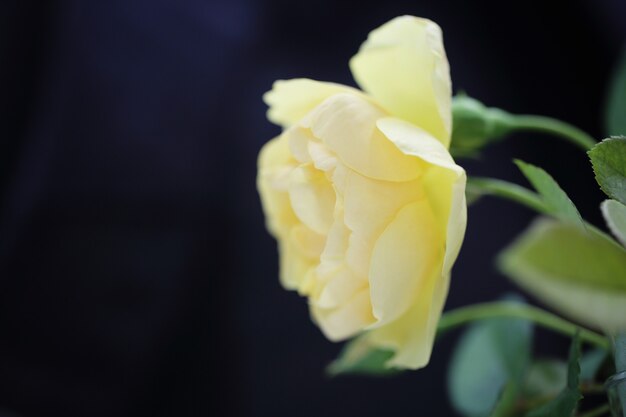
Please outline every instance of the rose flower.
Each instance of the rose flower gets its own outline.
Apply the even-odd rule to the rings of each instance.
[[[451,129],[451,83],[440,28],[432,21],[404,15],[391,21],[372,32],[350,64],[353,75],[363,91],[341,85],[304,79],[277,81],[264,98],[269,107],[268,118],[284,128],[282,134],[264,145],[259,157],[258,186],[269,230],[278,242],[280,257],[280,276],[283,286],[308,297],[313,320],[330,340],[341,341],[363,333],[370,345],[395,351],[387,366],[416,369],[428,364],[437,325],[447,296],[451,269],[461,246],[466,225],[465,172],[453,160],[448,151]]]

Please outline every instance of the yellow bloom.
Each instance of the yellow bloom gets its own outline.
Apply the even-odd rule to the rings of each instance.
[[[280,255],[280,277],[283,285],[308,297],[313,319],[329,339],[339,342],[365,331],[371,344],[396,351],[388,365],[415,369],[425,366],[429,360],[436,328],[447,294],[451,268],[461,246],[466,224],[465,173],[453,160],[448,151],[451,128],[451,90],[448,64],[443,47],[441,29],[432,21],[404,15],[389,22],[372,32],[350,64],[353,75],[364,91],[341,85],[304,79],[277,81],[264,98],[269,107],[268,119],[284,127],[283,133],[265,145],[259,156],[258,186],[266,216],[268,229],[277,238]]]

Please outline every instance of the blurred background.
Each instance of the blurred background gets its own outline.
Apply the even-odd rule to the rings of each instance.
[[[280,132],[266,120],[261,95],[279,78],[304,77],[353,84],[347,63],[369,31],[401,13],[428,17],[442,25],[454,86],[489,104],[520,113],[538,113],[566,120],[601,138],[605,88],[626,37],[626,3],[620,0],[495,2],[414,0],[297,2],[282,0],[154,0],[63,1],[5,0],[0,7],[0,417],[73,416],[452,416],[446,397],[446,368],[457,332],[442,339],[435,348],[431,364],[424,370],[386,379],[326,378],[324,368],[341,347],[326,340],[310,322],[305,301],[278,284],[276,246],[266,231],[255,186],[256,156],[262,144]],[[454,271],[448,308],[492,299],[514,289],[493,267],[493,256],[529,223],[534,214],[509,203],[487,198],[471,208],[465,245]],[[515,156],[546,168],[554,175],[588,219],[602,226],[597,206],[601,199],[585,154],[565,143],[538,135],[520,135],[489,149],[480,160],[461,161],[470,174],[489,175],[525,183],[510,160]],[[564,354],[568,340],[539,331],[542,354]]]

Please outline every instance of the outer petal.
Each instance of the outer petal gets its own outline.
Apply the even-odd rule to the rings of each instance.
[[[377,320],[376,327],[393,322],[406,313],[416,302],[416,294],[422,294],[434,272],[441,267],[444,249],[444,236],[438,234],[436,223],[429,203],[426,198],[409,204],[400,210],[394,219],[377,240],[372,253],[369,278],[370,282],[370,294],[374,316]]]
[[[458,254],[464,235],[466,223],[465,183],[466,179],[464,170],[457,166],[443,145],[422,130],[408,123],[396,119],[389,118],[378,121],[378,126],[395,145],[406,154],[418,157],[431,165],[422,179],[426,194],[434,215],[434,226],[438,229],[437,236],[445,236],[445,253],[438,260],[417,291],[409,309],[398,319],[371,330],[368,336],[375,345],[394,349],[396,353],[387,365],[415,369],[425,366],[429,361],[437,325],[443,309],[449,286],[450,270]]]
[[[363,90],[370,94],[393,115],[416,124],[429,132],[447,147],[449,145],[451,129],[451,85],[448,62],[444,51],[441,30],[438,25],[431,21],[410,16],[403,16],[392,20],[372,32],[357,54],[351,59],[350,66],[354,77]]]
[[[303,284],[307,275],[315,265],[315,261],[304,254],[300,252],[296,241],[292,237],[290,233],[288,235],[277,238],[278,242],[279,256],[279,269],[280,281],[284,288],[291,290],[298,290]]]
[[[449,285],[449,275],[432,277],[420,292],[411,308],[404,316],[388,325],[372,330],[367,336],[373,345],[391,349],[395,351],[395,356],[386,364],[393,367],[415,369],[422,368],[428,364],[432,350],[438,322],[447,296]]]
[[[448,273],[457,257],[464,237],[467,220],[467,210],[465,196],[466,175],[464,170],[456,164],[445,147],[427,133],[417,127],[398,119],[392,118],[385,118],[378,121],[377,126],[403,153],[417,157],[433,166],[426,172],[423,183],[437,219],[441,232],[446,235],[446,249],[442,273]]]
[[[298,162],[290,155],[288,139],[284,134],[266,143],[259,154],[257,184],[266,218],[268,230],[275,236],[278,241],[280,264],[280,279],[283,286],[288,289],[300,289],[308,272],[315,266],[323,248],[323,237],[301,223],[293,211],[288,190],[293,187],[293,174]]]
[[[287,232],[287,229],[298,222],[289,200],[288,189],[291,171],[297,166],[297,161],[290,155],[288,139],[282,135],[266,143],[259,154],[258,163],[257,188],[260,196],[266,220],[266,225],[269,231],[276,237]]]
[[[296,123],[319,104],[329,97],[337,93],[348,92],[355,94],[361,94],[359,91],[350,87],[338,84],[307,79],[303,79],[279,80],[274,83],[272,90],[268,91],[263,97],[264,102],[269,106],[267,116],[270,121],[286,128]]]

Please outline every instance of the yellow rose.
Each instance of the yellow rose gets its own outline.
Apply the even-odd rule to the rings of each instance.
[[[265,145],[259,156],[258,186],[269,230],[277,239],[280,253],[280,277],[283,285],[308,297],[313,319],[329,339],[339,342],[365,331],[370,344],[396,352],[387,365],[415,369],[428,364],[438,321],[448,292],[450,271],[460,249],[466,225],[465,172],[453,160],[448,151],[451,127],[451,89],[448,64],[443,47],[440,27],[428,20],[404,15],[389,22],[372,32],[350,64],[353,75],[363,91],[341,85],[304,79],[277,81],[264,98],[269,107],[268,119],[284,127],[283,133]]]

